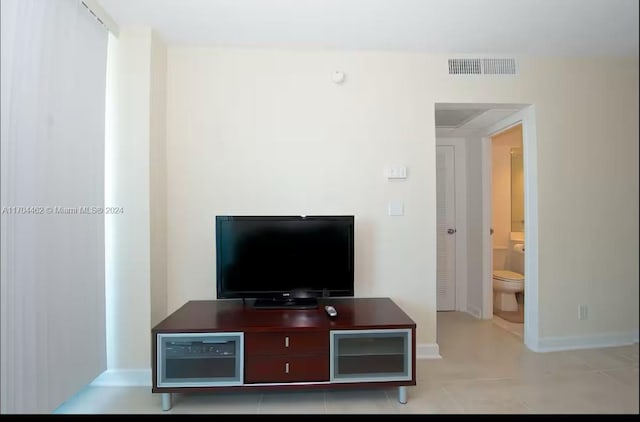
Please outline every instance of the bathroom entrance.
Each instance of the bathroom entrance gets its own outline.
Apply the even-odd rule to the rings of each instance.
[[[492,224],[491,247],[492,257],[493,319],[495,323],[522,338],[524,323],[524,286],[526,278],[524,274],[525,235],[524,226],[524,179],[522,129],[522,123],[517,123],[490,136],[491,146],[491,180]]]

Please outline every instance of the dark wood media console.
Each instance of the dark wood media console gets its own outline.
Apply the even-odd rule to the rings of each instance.
[[[152,329],[153,393],[162,393],[162,404],[164,411],[171,408],[172,393],[195,391],[274,389],[318,389],[360,387],[398,387],[398,399],[402,404],[407,402],[406,387],[415,385],[415,322],[389,298],[320,298],[318,309],[255,309],[250,301],[232,300],[190,301],[165,319]],[[334,306],[338,313],[333,319],[324,310],[325,304]]]

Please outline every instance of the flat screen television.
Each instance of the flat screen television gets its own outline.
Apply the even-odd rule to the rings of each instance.
[[[339,216],[216,216],[216,276],[217,298],[222,299],[235,298],[254,299],[254,307],[310,308],[317,307],[317,297],[354,296],[354,216],[343,215]]]

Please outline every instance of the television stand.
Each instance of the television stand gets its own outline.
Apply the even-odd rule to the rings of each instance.
[[[259,298],[254,301],[253,307],[257,309],[316,309],[318,306],[318,302],[316,298]]]
[[[337,298],[319,297],[317,308],[299,310],[291,308],[267,311],[244,305],[241,300],[190,301],[170,315],[152,329],[153,393],[162,393],[162,409],[168,411],[172,406],[172,394],[194,392],[332,389],[375,387],[382,388],[397,388],[399,403],[407,403],[407,387],[416,385],[415,354],[416,349],[415,322],[389,298]],[[334,306],[339,314],[331,319],[323,309],[326,305]]]

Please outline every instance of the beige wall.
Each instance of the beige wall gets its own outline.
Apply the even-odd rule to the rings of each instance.
[[[519,58],[519,77],[454,77],[447,75],[446,56],[417,54],[170,47],[168,51],[167,98],[167,228],[168,312],[173,311],[188,300],[215,298],[214,215],[219,214],[298,214],[353,213],[356,217],[356,295],[361,296],[390,296],[418,322],[418,343],[436,343],[435,270],[435,149],[434,102],[534,103],[537,119],[539,222],[539,281],[541,337],[594,336],[638,332],[638,58],[617,61],[570,59]],[[383,177],[383,168],[398,162],[409,167],[408,180],[392,184]],[[386,213],[388,200],[404,201],[405,217],[389,217]],[[590,306],[590,320],[578,322],[575,308],[584,302]],[[348,75],[342,86],[331,83],[331,73],[338,68]]]
[[[167,57],[166,172],[167,286],[150,281],[154,265],[150,250],[162,251],[162,233],[148,233],[162,228],[162,179],[160,166],[153,170],[148,159],[162,156],[161,93],[152,94],[153,69],[151,32],[134,30],[119,37],[129,45],[116,55],[122,79],[116,91],[122,101],[115,130],[119,139],[114,181],[121,191],[116,203],[128,210],[115,235],[117,262],[108,272],[117,283],[115,325],[111,332],[110,368],[149,368],[150,320],[160,318],[165,299],[168,314],[188,300],[215,298],[214,216],[218,214],[298,214],[353,213],[356,217],[356,295],[361,296],[391,296],[418,324],[418,344],[436,344],[435,255],[435,150],[434,103],[528,103],[536,106],[537,130],[539,221],[539,293],[540,339],[638,339],[638,58],[615,61],[519,58],[519,77],[451,77],[446,74],[446,56],[417,54],[168,47]],[[467,143],[468,241],[470,248],[479,237],[481,196],[480,143]],[[383,176],[385,166],[404,164],[409,170],[408,180],[391,184]],[[405,217],[388,217],[386,205],[391,199],[405,202]],[[331,72],[341,68],[348,76],[342,86],[331,83]],[[589,305],[589,320],[578,322],[575,310],[580,303]],[[470,270],[468,298],[481,297],[472,279],[479,276]],[[469,268],[474,268],[474,254],[469,252]]]
[[[110,35],[107,76],[107,120],[105,165],[106,169],[105,197],[107,206],[123,207],[124,213],[119,215],[106,215],[106,282],[107,304],[107,356],[109,369],[141,369],[150,367],[150,235],[150,202],[149,198],[150,172],[149,158],[151,70],[151,31],[147,29],[121,29],[118,39]]]
[[[431,207],[429,197],[435,197],[433,106],[415,95],[415,85],[403,81],[417,78],[420,69],[367,55],[241,50],[192,49],[169,48],[167,113],[168,171],[168,280],[169,311],[174,310],[188,300],[213,298],[215,294],[214,216],[218,214],[354,214],[356,218],[356,293],[360,296],[391,296],[421,323],[421,330],[435,333],[435,312],[427,313],[423,310],[435,309],[435,289],[431,284],[435,275],[435,207]],[[406,181],[391,184],[384,176],[384,168],[397,162],[406,165],[410,174]],[[405,217],[387,216],[387,202],[396,199],[404,202]],[[343,85],[332,84],[331,75],[337,65],[346,71],[347,79]],[[431,138],[431,148],[425,140]]]
[[[106,215],[107,278],[107,328],[108,366],[110,370],[134,369],[148,371],[150,367],[150,329],[167,315],[166,217],[167,213],[166,188],[166,72],[167,48],[162,40],[149,28],[124,28],[117,38],[110,36],[108,68],[106,175],[106,203],[125,209],[122,215]],[[144,382],[147,372],[143,372],[135,382]]]

